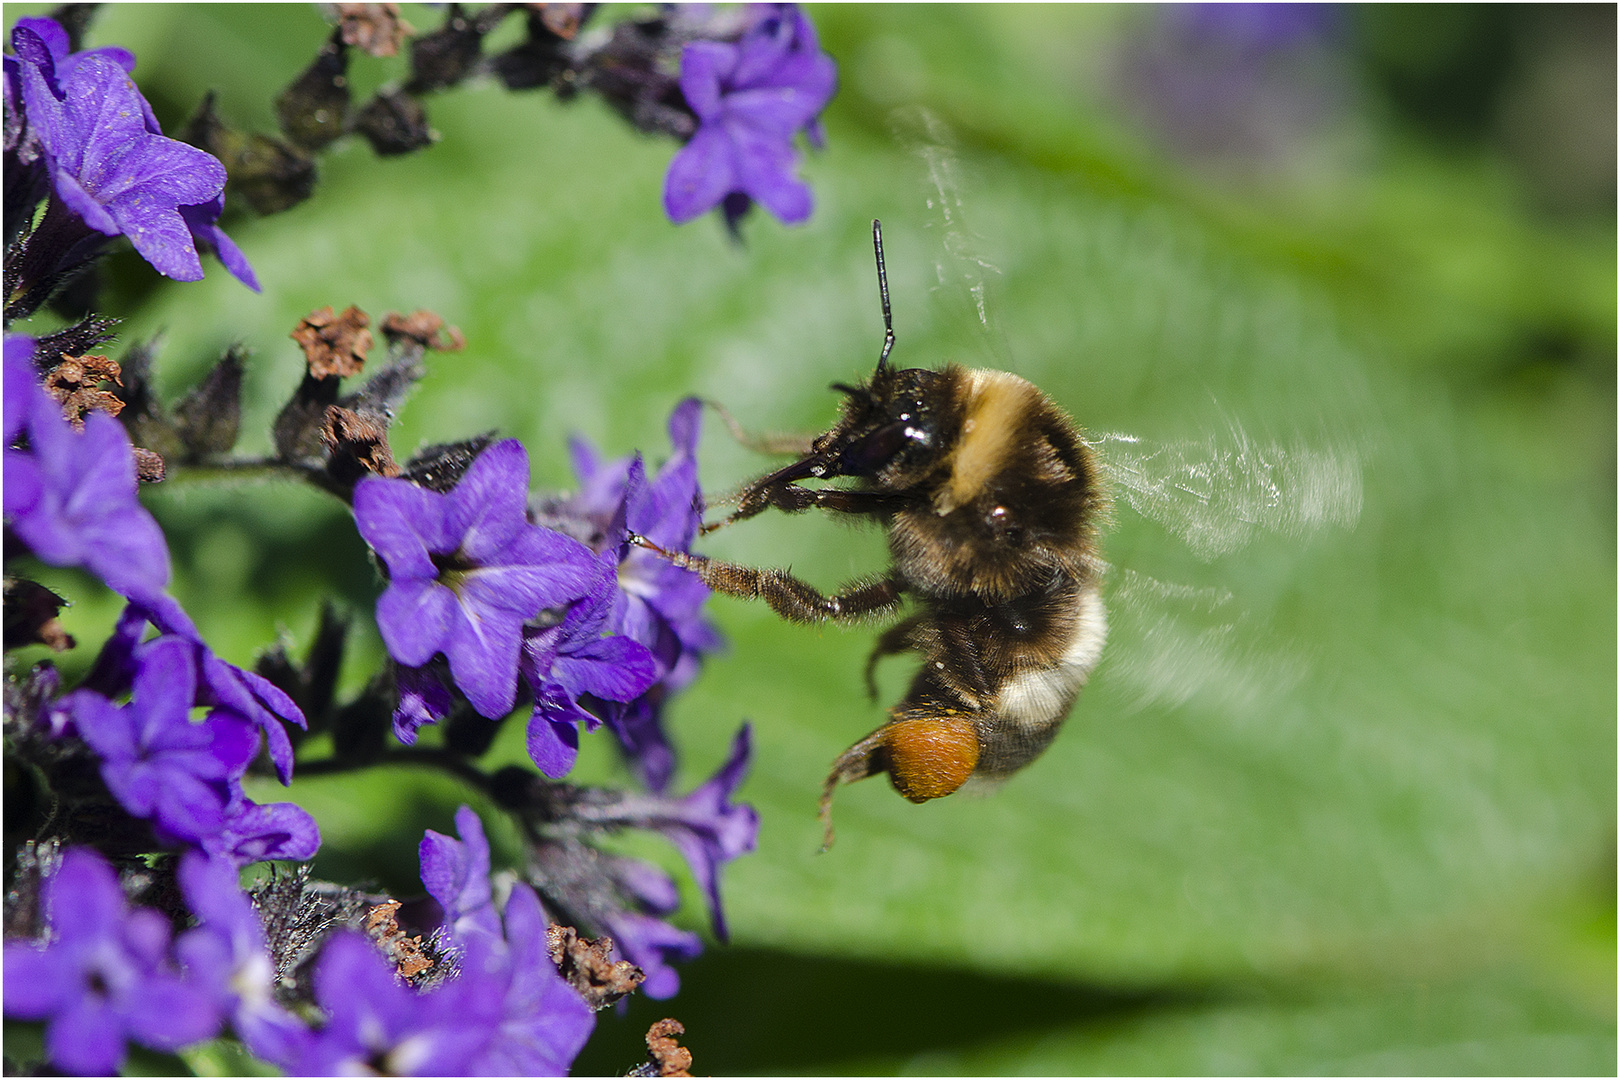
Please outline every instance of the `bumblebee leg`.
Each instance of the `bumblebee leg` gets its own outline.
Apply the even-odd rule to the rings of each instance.
[[[919,803],[954,793],[976,769],[981,749],[977,729],[968,714],[946,709],[896,717],[851,747],[836,759],[824,784],[818,815],[824,826],[824,852],[833,844],[834,833],[831,821],[831,804],[837,786],[887,772],[895,789],[910,802]]]
[[[716,400],[703,399],[703,404],[716,412],[735,441],[744,448],[767,455],[801,457],[809,454],[816,435],[773,433],[749,433],[725,406]]]
[[[850,585],[837,594],[826,595],[782,569],[762,569],[709,559],[704,556],[665,549],[632,532],[628,538],[631,543],[655,552],[674,565],[695,572],[715,591],[743,599],[762,599],[780,616],[794,622],[808,623],[857,619],[891,610],[900,604],[901,589],[894,579],[889,577]]]
[[[864,672],[864,678],[869,697],[874,700],[879,696],[875,680],[875,671],[879,660],[886,656],[899,654],[915,647],[911,634],[922,619],[921,615],[914,615],[888,629],[879,637],[867,659]]]
[[[835,790],[839,784],[856,782],[887,770],[887,763],[884,751],[887,724],[845,751],[834,763],[825,782],[818,810],[818,818],[824,825],[823,854],[834,844],[835,834],[831,817],[831,808]]]
[[[892,513],[897,504],[893,497],[882,493],[846,490],[834,488],[811,489],[798,487],[793,482],[751,485],[726,498],[739,508],[726,517],[702,526],[701,534],[706,535],[730,524],[756,516],[767,509],[776,509],[788,513],[796,513],[815,508],[843,513],[879,517]]]

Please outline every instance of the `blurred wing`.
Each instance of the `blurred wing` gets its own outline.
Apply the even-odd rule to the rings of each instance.
[[[1091,440],[1110,482],[1116,502],[1153,521],[1182,540],[1204,561],[1238,551],[1259,532],[1301,537],[1329,526],[1350,529],[1360,517],[1362,498],[1361,452],[1351,448],[1262,443],[1252,438],[1234,422],[1224,434],[1157,444],[1122,433],[1106,433]]]
[[[1125,706],[1131,713],[1152,707],[1173,708],[1197,697],[1234,716],[1265,715],[1262,705],[1290,690],[1309,670],[1309,658],[1284,643],[1272,641],[1260,621],[1252,617],[1228,590],[1165,583],[1143,573],[1111,567],[1108,590],[1111,647],[1105,654],[1110,679],[1125,688]]]

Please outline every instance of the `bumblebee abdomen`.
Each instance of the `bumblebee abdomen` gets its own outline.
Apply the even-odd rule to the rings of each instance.
[[[1101,656],[1107,632],[1106,612],[1097,583],[1091,582],[1082,587],[1074,601],[1068,639],[1055,661],[1013,671],[999,685],[992,706],[981,715],[977,723],[980,751],[974,776],[989,778],[1005,777],[1028,764],[1049,746]]]

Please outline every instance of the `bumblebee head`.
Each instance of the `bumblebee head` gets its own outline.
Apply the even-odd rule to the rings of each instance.
[[[846,395],[840,423],[814,443],[811,455],[820,458],[823,477],[848,476],[872,481],[879,488],[896,489],[906,487],[926,474],[955,438],[961,408],[957,402],[957,369],[934,370],[880,368],[871,379],[857,386],[834,384],[832,388]]]

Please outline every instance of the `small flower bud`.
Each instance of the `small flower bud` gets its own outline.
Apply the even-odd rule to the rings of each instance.
[[[393,156],[408,153],[432,144],[440,137],[429,125],[425,109],[415,97],[401,91],[379,90],[355,118],[355,129],[367,139],[379,156]]]
[[[103,355],[72,356],[62,353],[59,362],[45,374],[43,382],[46,392],[61,405],[65,416],[76,430],[83,431],[85,414],[91,411],[101,411],[116,417],[123,408],[123,401],[114,391],[100,389],[100,384],[105,381],[121,383],[120,366]]]
[[[195,460],[230,451],[238,439],[240,420],[240,394],[243,374],[242,351],[234,346],[220,360],[204,379],[174,407],[174,419],[188,459]]]
[[[367,475],[397,477],[402,470],[394,461],[388,444],[385,424],[377,419],[334,405],[327,408],[321,434],[328,454],[327,473],[340,491],[352,491],[353,485]]]
[[[57,617],[60,611],[68,602],[48,588],[30,580],[7,578],[4,583],[4,640],[6,649],[42,643],[58,653],[75,647],[75,639],[61,627]]]
[[[350,98],[347,78],[348,54],[339,29],[319,51],[313,63],[279,95],[276,101],[276,112],[281,130],[293,144],[311,152],[320,150],[343,134]]]
[[[405,89],[415,94],[446,88],[462,81],[474,72],[481,58],[482,38],[511,11],[506,5],[492,4],[471,17],[464,13],[460,4],[453,3],[448,6],[445,23],[438,29],[413,39],[411,50],[411,77]]]
[[[581,937],[574,927],[552,924],[547,929],[546,938],[549,955],[562,977],[594,1009],[599,1011],[612,1005],[636,989],[646,979],[643,970],[626,960],[613,961],[614,941],[609,937],[590,939]]]
[[[166,465],[162,456],[154,451],[139,447],[133,447],[132,450],[135,463],[137,478],[141,483],[154,483],[162,481],[166,474]]]
[[[470,439],[448,444],[435,444],[423,448],[407,462],[403,476],[417,485],[433,491],[446,492],[453,488],[473,462],[495,439],[495,432],[488,432]]]
[[[465,347],[465,338],[460,330],[453,326],[447,327],[443,319],[431,311],[419,309],[407,317],[392,311],[382,320],[381,331],[392,345],[398,345],[401,339],[410,339],[420,344],[422,348],[437,351],[459,351]]]

